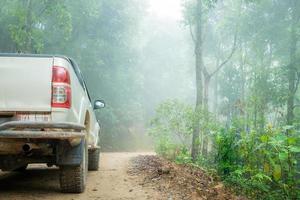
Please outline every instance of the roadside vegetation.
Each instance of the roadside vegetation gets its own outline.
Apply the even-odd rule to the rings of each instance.
[[[196,105],[176,100],[168,100],[157,107],[156,113],[150,124],[149,133],[154,139],[157,153],[175,162],[205,168],[207,172],[219,175],[225,183],[236,189],[238,193],[246,194],[250,199],[299,199],[300,153],[300,142],[299,109],[300,95],[298,89],[300,77],[299,46],[300,4],[297,0],[285,1],[268,0],[260,1],[221,1],[198,0],[196,1],[185,1],[185,18],[186,26],[190,31],[195,50],[196,92]]]
[[[202,115],[201,123],[202,131],[207,131],[208,143],[208,151],[205,155],[201,152],[194,161],[190,154],[193,123],[199,113],[194,113],[191,106],[185,105],[175,101],[164,102],[158,109],[156,117],[152,120],[149,132],[155,139],[156,151],[158,154],[179,164],[189,164],[195,167],[204,168],[208,174],[219,175],[225,183],[235,188],[238,193],[246,194],[253,199],[295,199],[299,198],[299,178],[298,157],[300,152],[299,143],[299,134],[293,126],[286,126],[275,128],[269,123],[263,130],[247,130],[244,123],[238,120],[233,121],[229,128],[224,126],[212,116],[207,120],[208,113]],[[201,139],[199,139],[199,146],[201,143]]]

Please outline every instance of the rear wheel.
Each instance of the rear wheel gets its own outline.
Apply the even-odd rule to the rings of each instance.
[[[88,170],[91,171],[98,171],[99,167],[100,153],[100,149],[91,149],[90,151],[89,149],[88,162]]]
[[[86,183],[87,176],[88,160],[88,154],[87,145],[88,144],[84,143],[84,147],[82,153],[82,157],[83,159],[80,165],[76,166],[60,166],[60,183],[61,191],[65,193],[80,193],[84,192]]]

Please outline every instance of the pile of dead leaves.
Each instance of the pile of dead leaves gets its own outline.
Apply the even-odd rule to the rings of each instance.
[[[138,156],[132,160],[132,164],[130,169],[128,171],[129,175],[143,177],[140,184],[144,187],[150,187],[154,188],[159,191],[161,195],[161,199],[176,200],[174,199],[187,200],[235,200],[239,199],[241,200],[246,198],[239,197],[233,194],[233,192],[226,188],[224,186],[221,182],[215,180],[201,169],[193,167],[186,165],[178,165],[157,156]]]

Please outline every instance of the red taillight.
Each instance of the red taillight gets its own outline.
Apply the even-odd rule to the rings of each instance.
[[[70,76],[68,71],[66,68],[57,66],[53,66],[52,73],[52,95],[51,106],[57,108],[68,108],[68,110],[71,106],[71,95]]]
[[[53,68],[52,73],[53,71],[52,78],[52,82],[55,83],[63,83],[70,84],[70,76],[68,70],[63,67],[53,66]]]

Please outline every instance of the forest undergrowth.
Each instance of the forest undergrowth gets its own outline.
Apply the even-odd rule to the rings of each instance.
[[[246,195],[251,199],[300,199],[299,183],[299,169],[300,141],[299,130],[297,126],[285,126],[276,128],[269,124],[262,129],[249,128],[243,120],[235,119],[230,126],[224,126],[213,117],[213,115],[205,112],[200,113],[201,117],[201,131],[206,135],[199,138],[199,146],[206,146],[202,143],[201,138],[207,143],[207,152],[201,152],[196,160],[193,160],[191,156],[191,137],[195,115],[200,115],[194,113],[192,107],[176,101],[169,101],[160,105],[157,110],[155,118],[151,121],[151,127],[148,132],[155,140],[156,152],[160,155],[176,163],[199,167],[205,169],[207,173],[219,176],[224,183],[234,189],[237,193]]]

